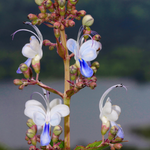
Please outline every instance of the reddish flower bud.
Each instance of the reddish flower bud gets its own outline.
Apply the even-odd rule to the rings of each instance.
[[[36,146],[31,146],[30,145],[29,150],[36,150]]]
[[[44,5],[40,5],[42,6],[39,6],[39,11],[40,9],[41,13],[46,13],[46,9]]]
[[[75,9],[73,10],[71,10],[71,14],[76,15],[77,14],[77,10]]]
[[[54,12],[54,4],[53,4],[47,9],[51,12]]]
[[[118,150],[120,150],[122,148],[122,144],[120,143],[116,143],[115,145],[114,143],[114,148]]]
[[[52,20],[56,19],[56,17],[57,17],[55,13],[51,13],[50,18]]]
[[[93,89],[98,85],[94,82],[91,82],[89,85],[90,88]]]
[[[74,4],[78,4],[76,3],[80,0],[69,0],[71,4],[76,5]]]
[[[45,0],[44,5],[47,9],[48,8],[52,5],[52,1],[50,0]]]
[[[93,36],[93,40],[99,41],[101,38],[102,37],[98,34],[97,34]]]
[[[65,6],[63,7],[59,7],[59,12],[61,16],[64,16],[66,12]]]
[[[18,87],[19,90],[23,90],[23,89],[25,85],[23,84]]]
[[[45,13],[39,13],[38,16],[40,19],[45,19],[47,16],[47,14]]]
[[[34,14],[30,14],[27,16],[29,20],[33,20],[38,19],[36,15]]]
[[[69,20],[68,23],[69,26],[72,27],[76,24],[75,23],[73,20]]]
[[[22,85],[24,83],[19,79],[14,79],[13,83],[16,85]]]
[[[78,88],[80,89],[84,87],[84,83],[83,82],[80,82],[76,83],[77,88]]]
[[[53,25],[53,27],[58,29],[60,26],[61,25],[60,22],[55,22]]]
[[[86,11],[85,10],[81,10],[77,12],[78,15],[82,17],[86,15]]]
[[[91,81],[96,82],[97,81],[97,77],[95,76],[94,76],[89,80],[93,80]]]

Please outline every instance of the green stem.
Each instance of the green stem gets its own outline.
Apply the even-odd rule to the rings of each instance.
[[[65,72],[64,79],[64,104],[66,104],[70,109],[70,98],[67,97],[66,91],[70,90],[70,85],[68,81],[70,81],[70,71],[69,73],[70,59],[68,53],[67,47],[66,45],[66,41],[65,30],[61,31],[60,30],[61,40],[62,44],[66,51],[65,55],[66,54],[64,61],[64,74]],[[70,150],[70,113],[68,116],[64,118],[64,138],[65,146],[65,150]]]

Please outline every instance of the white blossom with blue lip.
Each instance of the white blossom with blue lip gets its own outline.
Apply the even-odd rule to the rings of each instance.
[[[39,127],[43,126],[43,130],[41,135],[40,138],[41,145],[44,146],[48,145],[50,143],[51,139],[49,131],[50,131],[50,126],[54,126],[59,125],[60,121],[61,121],[61,117],[65,117],[65,116],[69,115],[70,111],[68,106],[62,103],[61,99],[53,99],[49,104],[49,94],[44,88],[43,90],[45,97],[43,97],[40,93],[36,92],[34,93],[37,93],[42,96],[46,104],[47,109],[45,109],[43,105],[38,101],[33,99],[27,101],[25,105],[25,107],[24,114],[33,120],[35,124]]]
[[[24,44],[26,45],[22,48],[22,52],[23,56],[24,56],[28,58],[24,63],[29,67],[31,63],[31,61],[37,62],[40,61],[41,57],[42,59],[43,54],[42,47],[43,41],[43,37],[39,29],[34,25],[33,26],[31,22],[25,22],[25,24],[27,24],[31,26],[35,29],[36,33],[33,32],[33,31],[26,29],[20,29],[16,31],[12,34],[12,38],[14,38],[14,36],[17,32],[24,31],[30,32],[36,36],[31,36],[30,39],[30,43]],[[15,72],[19,73],[22,73],[19,67],[18,70]]]
[[[77,41],[76,41],[73,39],[68,39],[67,42],[67,46],[68,50],[72,52],[73,54],[74,52],[75,57],[74,57],[76,61],[79,61],[80,65],[80,71],[83,76],[87,77],[91,77],[93,75],[93,71],[90,67],[87,62],[94,60],[96,58],[98,54],[97,50],[100,48],[101,51],[102,47],[101,43],[96,41],[91,38],[91,40],[88,40],[84,42],[83,43],[84,39],[83,37],[84,35],[80,38],[81,33],[83,29],[81,29],[81,31],[80,29],[77,37]],[[90,35],[87,36],[91,37]]]
[[[124,87],[126,90],[126,87],[125,86],[121,84],[116,84],[118,85],[115,85],[106,90],[102,96],[99,103],[100,115],[101,116],[99,116],[102,121],[103,124],[111,124],[111,126],[116,126],[118,129],[117,136],[121,138],[124,138],[124,133],[122,129],[119,125],[117,125],[115,121],[117,121],[121,112],[121,108],[117,105],[112,105],[111,102],[110,98],[108,97],[103,107],[103,102],[108,93],[113,89],[117,87]]]

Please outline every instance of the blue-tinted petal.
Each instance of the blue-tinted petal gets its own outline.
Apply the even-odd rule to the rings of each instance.
[[[124,138],[124,134],[123,129],[119,126],[117,126],[119,130],[118,129],[117,136],[123,139]]]
[[[51,139],[49,131],[50,129],[50,124],[49,123],[45,123],[44,128],[43,126],[43,131],[40,137],[40,142],[42,146],[46,146],[50,143]]]
[[[124,133],[122,128],[115,122],[111,121],[111,126],[116,126],[118,129],[117,136],[123,139],[124,137]]]
[[[29,58],[23,63],[26,64],[29,68],[32,60],[32,58]]]
[[[80,65],[80,71],[83,76],[87,77],[91,77],[93,75],[93,71],[88,65],[85,60],[81,59],[79,59]]]
[[[19,66],[16,72],[17,74],[21,74],[23,72],[19,69],[21,68]]]

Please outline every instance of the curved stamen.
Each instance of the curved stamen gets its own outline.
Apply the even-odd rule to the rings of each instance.
[[[12,34],[12,40],[13,40],[16,33],[22,31],[26,31],[31,33],[35,35],[38,39],[40,42],[40,39],[37,34],[36,35],[33,31],[26,29],[20,29],[16,31]]]
[[[102,96],[99,103],[100,113],[102,111],[103,103],[103,102],[105,98],[112,89],[119,87],[124,87],[127,91],[127,88],[122,84],[119,84],[115,85],[106,90]]]
[[[34,25],[33,26],[31,22],[24,22],[24,23],[29,25],[33,27],[37,33],[40,39],[40,45],[42,48],[43,41],[43,37],[39,29]]]
[[[79,40],[79,44],[80,43],[79,45],[82,45],[82,44],[84,40],[83,41],[83,36],[87,35],[91,38],[92,42],[92,46],[94,42],[94,41],[91,35],[87,34],[83,34]]]
[[[48,106],[48,102],[47,101],[41,93],[37,92],[33,92],[30,97],[31,100],[33,95],[34,94],[39,94],[44,100],[46,104],[46,106]]]

